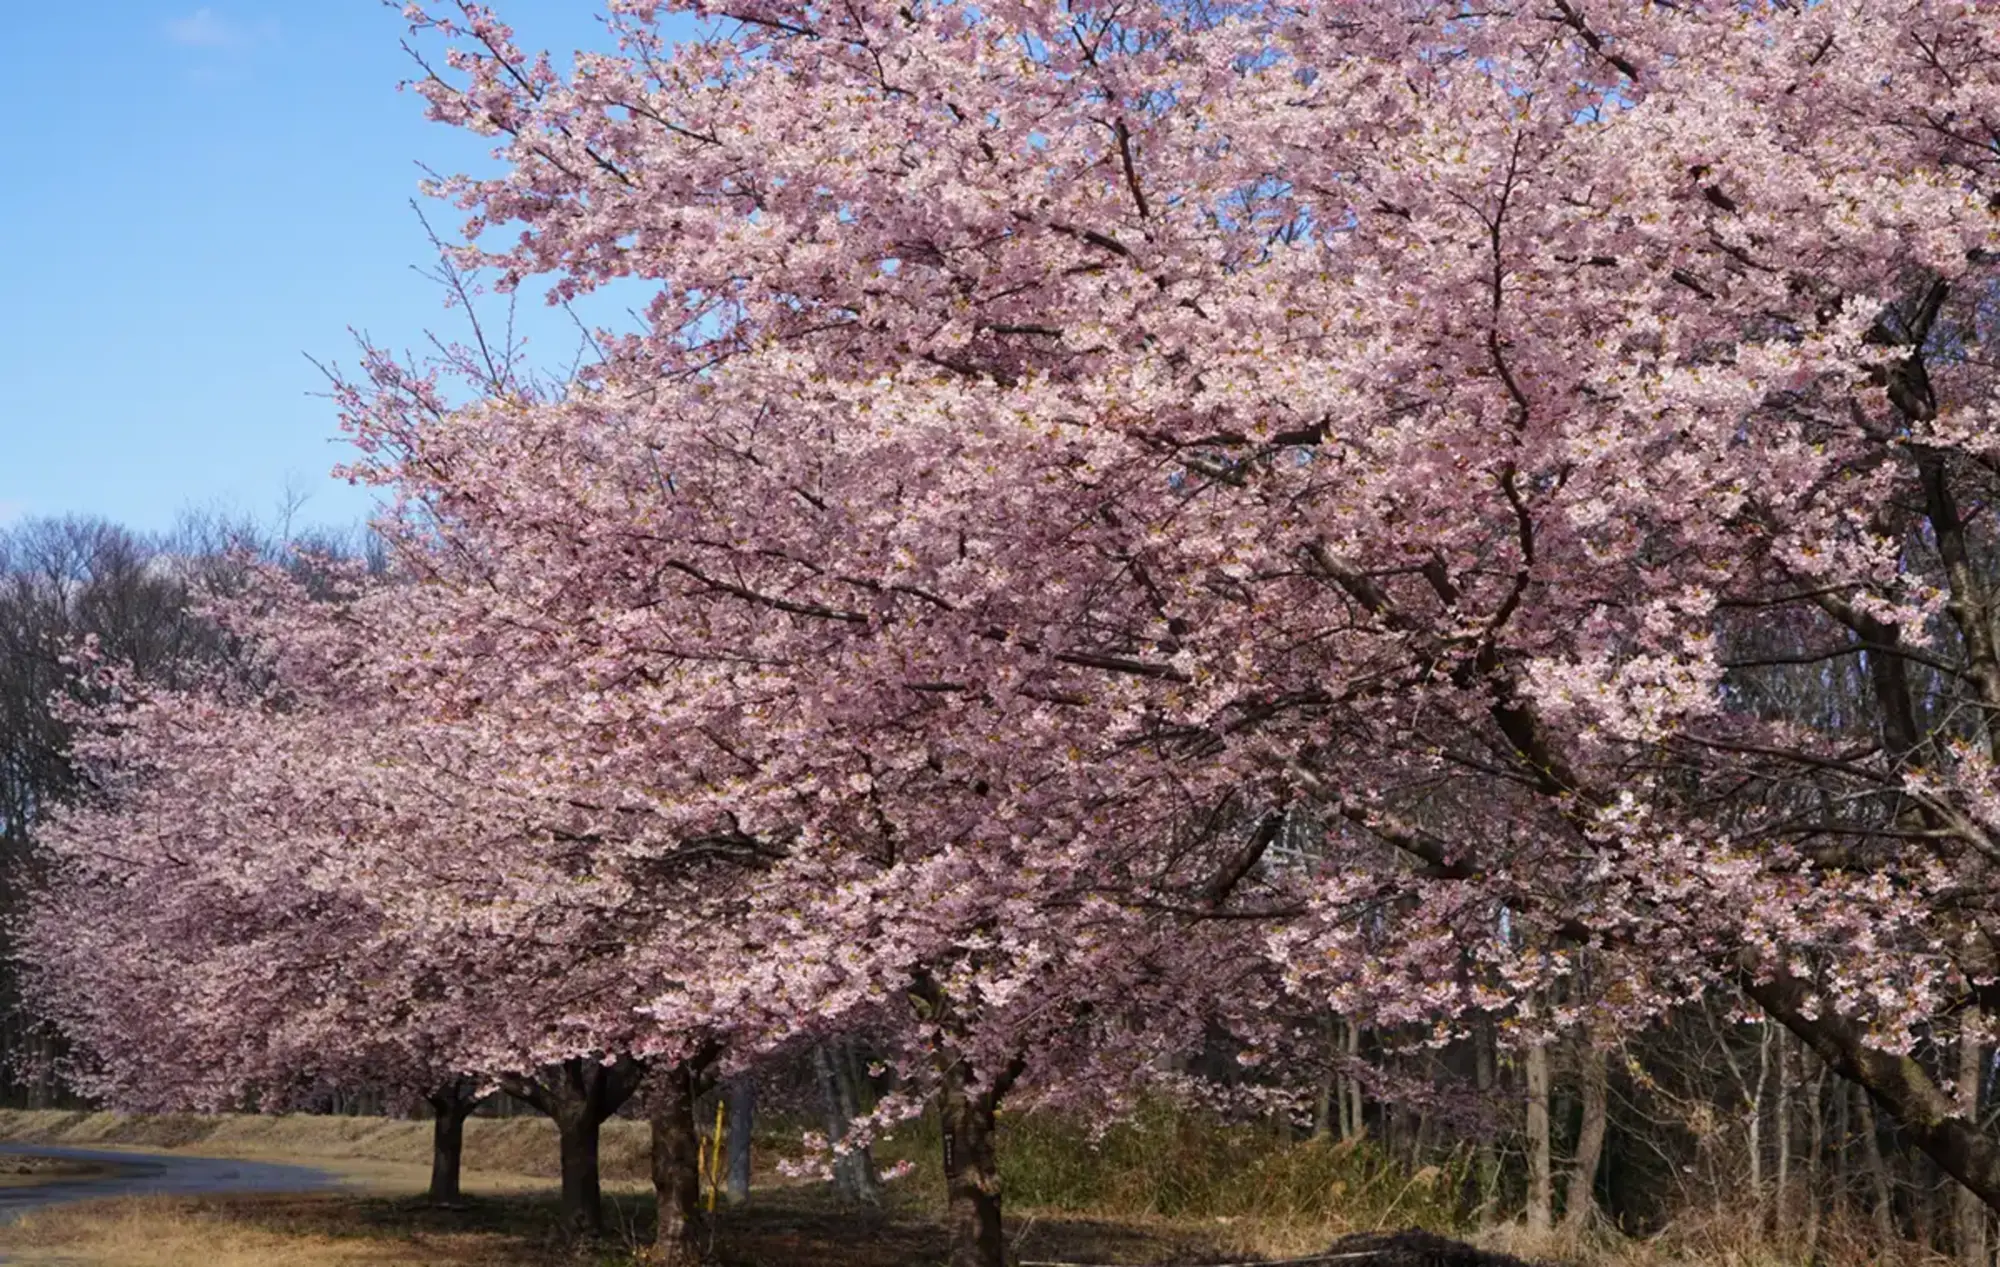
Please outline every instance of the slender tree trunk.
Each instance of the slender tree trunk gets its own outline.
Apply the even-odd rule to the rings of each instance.
[[[1912,1228],[1915,1240],[1927,1250],[1935,1249],[1938,1243],[1936,1224],[1936,1192],[1935,1169],[1925,1156],[1912,1157],[1912,1169],[1916,1179],[1912,1213]]]
[[[1821,1228],[1822,1160],[1824,1141],[1824,1096],[1827,1068],[1821,1061],[1812,1079],[1809,1100],[1809,1123],[1807,1165],[1807,1178],[1803,1195],[1805,1212],[1804,1257],[1809,1263],[1818,1261],[1817,1253]]]
[[[1851,1107],[1852,1099],[1845,1083],[1837,1084],[1835,1103],[1835,1128],[1837,1143],[1833,1153],[1834,1177],[1834,1209],[1837,1217],[1844,1222],[1853,1205],[1851,1189],[1853,1172],[1853,1131]]]
[[[1595,1210],[1594,1187],[1608,1125],[1608,1072],[1605,1052],[1585,1039],[1579,1042],[1577,1052],[1579,1068],[1582,1114],[1566,1199],[1564,1222],[1569,1228],[1581,1230],[1587,1227]]]
[[[1765,1226],[1767,1193],[1763,1171],[1764,1145],[1762,1130],[1766,1088],[1768,1084],[1771,1050],[1778,1028],[1767,1022],[1761,1026],[1758,1050],[1758,1072],[1755,1092],[1752,1098],[1748,1134],[1748,1151],[1750,1182],[1757,1225],[1760,1230]]]
[[[837,1042],[833,1049],[835,1083],[839,1096],[841,1113],[849,1124],[872,1111],[875,1106],[872,1084],[868,1080],[855,1041],[850,1038]],[[876,1204],[881,1200],[882,1186],[871,1146],[863,1146],[850,1152],[858,1178],[857,1187],[869,1193],[869,1204]]]
[[[1526,1215],[1527,1226],[1532,1231],[1546,1231],[1551,1227],[1553,1196],[1550,1129],[1550,1078],[1547,1045],[1537,1043],[1528,1049],[1525,1058],[1526,1140],[1529,1170]]]
[[[1344,1025],[1348,1071],[1345,1077],[1346,1098],[1344,1139],[1358,1139],[1366,1135],[1363,1092],[1360,1080],[1353,1073],[1360,1059],[1361,1030],[1356,1022],[1350,1019]]]
[[[1983,1079],[1983,1046],[1980,1040],[1982,1021],[1980,1011],[1975,1005],[1962,1014],[1956,1078],[1957,1105],[1960,1113],[1967,1121],[1977,1124],[1980,1118],[1980,1092]],[[1963,1185],[1954,1185],[1955,1238],[1959,1261],[1966,1267],[1991,1267],[1988,1245],[1986,1204],[1977,1195]]]
[[[1317,1139],[1334,1134],[1338,1129],[1337,1122],[1344,1104],[1336,1108],[1336,1096],[1344,1096],[1340,1082],[1337,1057],[1329,1061],[1326,1072],[1320,1083],[1315,1099],[1312,1136]],[[1334,1050],[1340,1039],[1340,1023],[1337,1017],[1328,1014],[1322,1021],[1323,1037],[1328,1051]]]
[[[651,1168],[658,1214],[655,1260],[665,1267],[692,1267],[700,1261],[703,1220],[700,1189],[701,1141],[695,1120],[696,1072],[688,1061],[681,1061],[664,1067],[655,1080],[651,1109]]]
[[[755,1112],[755,1082],[745,1075],[730,1083],[727,1090],[726,1196],[733,1204],[748,1200],[751,1187],[752,1152],[752,1135]]]
[[[1483,1227],[1490,1226],[1498,1209],[1500,1163],[1493,1130],[1483,1130],[1476,1146],[1475,1161],[1479,1191],[1479,1224]],[[1490,1019],[1482,1019],[1474,1029],[1475,1055],[1475,1081],[1482,1107],[1492,1106],[1498,1081],[1496,1038]]]
[[[1778,1037],[1777,1056],[1778,1085],[1777,1089],[1775,1133],[1777,1148],[1776,1175],[1776,1233],[1781,1244],[1788,1242],[1792,1231],[1790,1216],[1791,1197],[1790,1182],[1792,1134],[1791,1107],[1792,1075],[1791,1045],[1788,1035],[1781,1031]]]
[[[458,1203],[462,1199],[461,1184],[464,1124],[482,1098],[468,1079],[459,1079],[425,1096],[433,1111],[433,1155],[428,1200],[441,1205]]]
[[[1881,1149],[1874,1112],[1865,1089],[1855,1085],[1853,1092],[1858,1102],[1864,1161],[1870,1185],[1871,1211],[1876,1234],[1884,1251],[1897,1240],[1897,1230],[1893,1202],[1887,1167]]]

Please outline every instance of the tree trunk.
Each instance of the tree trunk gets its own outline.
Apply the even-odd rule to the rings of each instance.
[[[1322,1037],[1329,1056],[1326,1069],[1318,1088],[1314,1104],[1313,1137],[1320,1138],[1344,1133],[1341,1128],[1345,1105],[1345,1094],[1340,1077],[1341,1021],[1336,1015],[1328,1014],[1321,1018]]]
[[[947,1196],[947,1224],[950,1240],[948,1267],[1005,1267],[1000,1178],[997,1162],[996,1109],[1026,1068],[1025,1054],[1017,1054],[996,1074],[981,1076],[962,1051],[964,1026],[952,1000],[929,972],[920,969],[913,975],[911,995],[921,1018],[934,1026],[932,1057],[939,1081],[939,1103],[942,1131],[942,1157]]]
[[[1758,1072],[1755,1092],[1751,1099],[1748,1129],[1748,1151],[1750,1182],[1756,1221],[1759,1230],[1765,1225],[1767,1192],[1763,1172],[1764,1143],[1762,1130],[1766,1088],[1768,1083],[1771,1049],[1777,1029],[1768,1021],[1761,1025],[1758,1049]]]
[[[995,1107],[991,1097],[966,1086],[964,1062],[955,1062],[944,1071],[941,1105],[943,1132],[943,1160],[947,1189],[947,1220],[950,1236],[949,1267],[1004,1267],[1001,1216],[1001,1191],[995,1140]]]
[[[1782,1030],[1778,1036],[1777,1059],[1778,1076],[1775,1131],[1777,1150],[1776,1173],[1776,1233],[1780,1244],[1788,1243],[1792,1231],[1790,1215],[1792,1197],[1790,1179],[1792,1132],[1791,1094],[1793,1082],[1792,1075],[1791,1042]]]
[[[433,1132],[433,1155],[428,1200],[441,1206],[461,1202],[461,1183],[464,1122],[483,1097],[479,1095],[470,1080],[460,1079],[425,1096],[434,1113]]]
[[[841,1058],[828,1042],[819,1044],[814,1050],[814,1064],[820,1088],[823,1114],[829,1145],[834,1148],[833,1162],[836,1190],[843,1201],[876,1206],[881,1200],[881,1185],[873,1163],[871,1150],[865,1145],[843,1149],[843,1144],[858,1113],[851,1088],[843,1074]]]
[[[559,1136],[563,1221],[573,1235],[592,1238],[605,1232],[599,1169],[599,1128],[636,1090],[645,1067],[628,1056],[609,1064],[586,1058],[573,1058],[558,1065],[547,1066],[532,1078],[503,1078],[503,1088],[555,1120]]]
[[[1566,1199],[1564,1222],[1569,1228],[1581,1230],[1587,1227],[1595,1210],[1594,1185],[1602,1154],[1608,1123],[1608,1076],[1606,1053],[1586,1040],[1580,1042],[1577,1049],[1582,1107],[1582,1115]]]
[[[853,1122],[872,1111],[875,1106],[872,1086],[866,1078],[865,1069],[857,1052],[857,1045],[851,1038],[835,1042],[831,1053],[840,1110],[851,1131]],[[866,1193],[868,1204],[880,1204],[882,1185],[870,1145],[852,1149],[849,1155],[856,1175],[856,1189]]]
[[[555,1117],[558,1132],[561,1178],[561,1204],[564,1224],[576,1235],[593,1237],[602,1235],[605,1230],[602,1208],[599,1151],[602,1120],[581,1106],[574,1106]]]
[[[1822,1061],[1813,1077],[1808,1103],[1810,1107],[1807,1164],[1807,1181],[1804,1188],[1805,1228],[1804,1239],[1804,1258],[1809,1263],[1819,1262],[1818,1249],[1821,1229],[1822,1159],[1824,1140],[1824,1090],[1828,1070]]]
[[[1354,1073],[1360,1059],[1361,1029],[1351,1018],[1344,1026],[1346,1051],[1348,1059],[1347,1072],[1345,1076],[1345,1099],[1343,1139],[1359,1139],[1366,1134],[1366,1127],[1362,1084]]]
[[[1956,1084],[1958,1110],[1965,1120],[1977,1126],[1980,1116],[1980,1094],[1983,1072],[1983,1048],[1979,1032],[1983,1021],[1977,1006],[1965,1010],[1961,1018]],[[1976,1193],[1961,1185],[1954,1190],[1955,1241],[1959,1260],[1965,1267],[1990,1267],[1987,1230],[1987,1209]]]
[[[1873,1223],[1881,1246],[1885,1249],[1897,1239],[1897,1232],[1892,1194],[1887,1169],[1880,1145],[1875,1116],[1865,1089],[1855,1085],[1852,1092],[1857,1096],[1863,1149],[1863,1159],[1869,1178]]]
[[[1552,1181],[1550,1128],[1550,1078],[1547,1046],[1539,1042],[1529,1048],[1525,1057],[1526,1137],[1529,1172],[1526,1214],[1526,1224],[1531,1231],[1547,1231],[1552,1225],[1553,1186]]]
[[[433,1159],[427,1199],[436,1204],[454,1204],[461,1200],[461,1177],[464,1124],[464,1116],[450,1111],[440,1111],[433,1120]]]
[[[726,1196],[733,1204],[748,1200],[751,1188],[752,1136],[755,1111],[755,1084],[749,1077],[741,1077],[729,1084],[727,1092],[727,1127]]]
[[[1498,1207],[1500,1164],[1493,1129],[1484,1129],[1474,1151],[1479,1197],[1478,1223],[1483,1227],[1490,1226]],[[1496,1039],[1491,1019],[1481,1019],[1474,1029],[1475,1057],[1475,1082],[1482,1108],[1491,1107],[1498,1082]]]
[[[1851,1187],[1853,1171],[1852,1150],[1853,1131],[1851,1106],[1852,1098],[1845,1083],[1836,1083],[1835,1128],[1837,1143],[1833,1151],[1834,1179],[1834,1210],[1837,1218],[1844,1223],[1853,1206]]]
[[[665,1267],[692,1267],[700,1261],[703,1223],[700,1193],[701,1141],[695,1120],[696,1074],[688,1061],[667,1065],[656,1079],[651,1107],[651,1168],[658,1213],[655,1260]]]

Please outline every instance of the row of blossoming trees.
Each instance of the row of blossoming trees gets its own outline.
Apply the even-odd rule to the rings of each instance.
[[[2000,15],[1970,3],[1564,1],[1509,10],[1410,0],[1235,4],[742,0],[695,7],[706,35],[668,42],[669,5],[613,0],[618,50],[560,71],[478,6],[405,11],[446,52],[418,85],[436,119],[495,138],[503,171],[441,183],[480,233],[516,224],[512,244],[463,257],[567,297],[613,283],[651,291],[640,322],[560,394],[465,385],[376,356],[339,393],[358,477],[390,494],[395,576],[310,599],[284,581],[216,606],[241,662],[190,691],[125,689],[82,744],[100,795],[61,824],[29,948],[44,1002],[86,1054],[90,1089],[129,1103],[263,1100],[358,1073],[397,1079],[455,1121],[474,1086],[504,1080],[557,1118],[572,1209],[594,1208],[594,1130],[647,1073],[666,1242],[691,1234],[694,1096],[711,1076],[827,1034],[859,1031],[944,1118],[954,1264],[1001,1260],[994,1110],[1008,1096],[1116,1111],[1222,1030],[1277,1088],[1319,1013],[1450,1036],[1476,1023],[1531,1049],[1562,1029],[1611,1035],[1718,992],[1781,1022],[1980,1200],[2000,1205],[2000,1148],[1911,1047],[1994,992],[1993,865],[2000,860],[2000,649],[1991,515],[2000,447],[1985,349],[2000,248]],[[1316,825],[1303,861],[1270,856],[1299,822]]]

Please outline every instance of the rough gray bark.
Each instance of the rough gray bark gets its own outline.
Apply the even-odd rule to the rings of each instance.
[[[843,1201],[876,1206],[881,1200],[881,1183],[874,1164],[871,1149],[865,1144],[843,1150],[838,1147],[847,1137],[860,1111],[850,1079],[834,1040],[815,1046],[814,1059],[828,1141],[835,1146],[834,1169],[836,1189]]]
[[[755,1084],[749,1077],[739,1077],[727,1086],[725,1194],[731,1203],[740,1203],[748,1199],[751,1187],[752,1140],[755,1112]]]
[[[1807,1180],[1803,1192],[1805,1210],[1804,1257],[1809,1262],[1819,1262],[1817,1253],[1821,1228],[1821,1178],[1824,1137],[1824,1091],[1828,1070],[1821,1062],[1814,1073],[1808,1098],[1810,1108],[1807,1156]]]
[[[1358,1139],[1366,1133],[1363,1092],[1360,1080],[1352,1075],[1352,1069],[1359,1063],[1361,1032],[1359,1026],[1351,1019],[1344,1022],[1345,1048],[1350,1072],[1344,1076],[1343,1119],[1342,1139]]]

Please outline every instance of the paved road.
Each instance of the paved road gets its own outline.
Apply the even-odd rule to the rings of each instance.
[[[191,1195],[249,1192],[307,1192],[335,1186],[337,1177],[316,1169],[281,1164],[163,1154],[130,1153],[23,1144],[0,1144],[0,1154],[50,1157],[102,1164],[110,1168],[106,1174],[61,1178],[52,1183],[0,1188],[0,1222],[9,1221],[27,1210],[49,1204],[87,1199],[160,1193]]]

